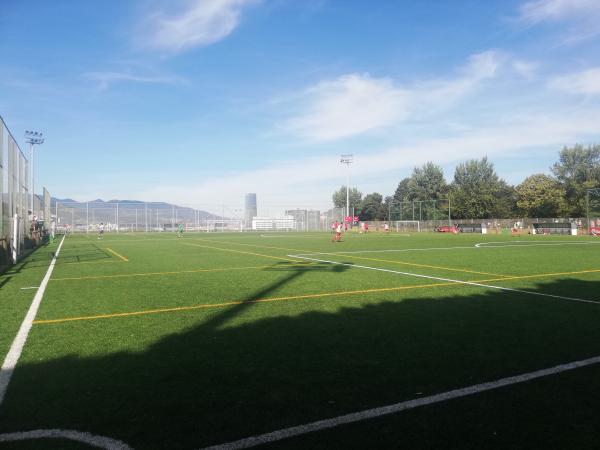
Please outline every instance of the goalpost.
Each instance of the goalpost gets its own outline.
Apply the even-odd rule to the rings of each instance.
[[[420,232],[420,221],[416,220],[396,220],[395,223],[396,232],[402,233],[415,232]]]

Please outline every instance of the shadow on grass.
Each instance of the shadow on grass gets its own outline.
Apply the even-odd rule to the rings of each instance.
[[[423,290],[418,293],[392,293],[273,304],[244,303],[221,311],[180,313],[53,325],[39,325],[34,328],[35,339],[67,354],[71,345],[97,346],[98,357],[67,356],[19,364],[0,414],[0,432],[46,428],[76,429],[121,439],[136,448],[196,448],[326,418],[518,374],[600,354],[600,306],[476,288],[454,287],[442,291]],[[409,411],[388,418],[385,440],[378,434],[377,423],[355,425],[319,435],[310,445],[293,440],[281,442],[274,447],[371,448],[589,448],[598,443],[600,392],[597,367],[572,372],[575,382],[565,376],[548,378],[549,391],[537,389],[524,407],[524,395],[519,389],[505,388],[495,396],[477,395],[465,406],[460,400],[423,408],[416,415]],[[248,303],[309,272],[344,270],[344,266],[279,264],[270,269],[284,273],[276,282],[248,297]],[[598,297],[600,282],[567,279],[537,285],[535,292],[556,294],[568,288],[570,297]],[[111,343],[140,338],[150,341],[143,351],[109,353]],[[584,377],[593,369],[597,378]],[[493,430],[503,430],[492,438]]]
[[[0,276],[0,289],[10,282],[13,276],[31,269],[43,269],[47,268],[54,257],[56,248],[48,244],[44,244],[36,249],[30,254],[25,257],[15,265],[7,268]],[[112,255],[95,244],[82,244],[67,249],[63,248],[60,253],[55,265],[83,262],[94,262],[113,259]]]

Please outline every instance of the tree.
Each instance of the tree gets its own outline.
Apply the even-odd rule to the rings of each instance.
[[[334,207],[339,208],[346,208],[346,186],[342,186],[338,191],[334,192],[332,198]],[[356,188],[350,188],[349,192],[350,208],[350,213],[352,212],[352,208],[358,209],[360,206],[362,198],[362,193]]]
[[[433,200],[437,200],[446,196],[447,190],[447,184],[444,178],[442,167],[435,165],[431,161],[420,167],[415,167],[407,184],[407,196],[408,200],[416,200],[420,201]]]
[[[498,177],[491,162],[485,157],[480,160],[470,160],[457,166],[455,172],[454,179],[451,190],[452,215],[457,218],[481,218],[504,217],[510,215],[512,202],[512,187]]]
[[[565,192],[561,185],[553,178],[544,174],[535,174],[526,178],[516,189],[516,205],[523,214],[528,217],[539,217],[546,218],[561,217],[569,212],[565,196]]]
[[[362,201],[359,215],[361,220],[367,221],[376,220],[385,220],[387,213],[384,209],[383,202],[383,196],[377,192],[366,195]]]
[[[405,179],[401,180],[393,196],[393,200],[398,203],[404,201],[408,200],[408,194],[409,190],[408,186],[410,182],[410,178],[403,178]]]
[[[559,154],[559,161],[552,166],[552,171],[563,188],[571,216],[580,217],[585,216],[585,204],[586,193],[587,189],[600,187],[600,145],[598,144],[585,147],[577,143],[573,148],[564,147]]]

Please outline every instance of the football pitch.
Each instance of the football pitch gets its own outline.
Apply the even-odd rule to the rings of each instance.
[[[417,234],[348,234],[341,243],[332,243],[328,233],[187,233],[180,240],[172,233],[109,234],[99,241],[95,234],[67,236],[55,258],[61,240],[41,248],[0,276],[0,361],[6,357],[53,259],[54,265],[38,311],[0,407],[0,449],[91,448],[84,440],[105,448],[161,449],[242,448],[260,444],[262,448],[461,448],[600,448],[600,239],[591,237]],[[38,430],[55,430],[52,439],[44,434],[18,434]]]

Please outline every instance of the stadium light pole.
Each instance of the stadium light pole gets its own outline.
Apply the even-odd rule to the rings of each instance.
[[[34,166],[34,145],[40,145],[44,143],[43,133],[35,131],[26,130],[25,133],[26,142],[30,144],[31,173],[31,212],[33,216],[34,214],[35,177]]]
[[[340,161],[341,163],[346,165],[348,170],[347,171],[346,195],[346,217],[349,217],[349,210],[350,212],[349,203],[349,194],[350,174],[350,170],[349,168],[351,163],[353,163],[353,154],[342,154],[341,157]]]

